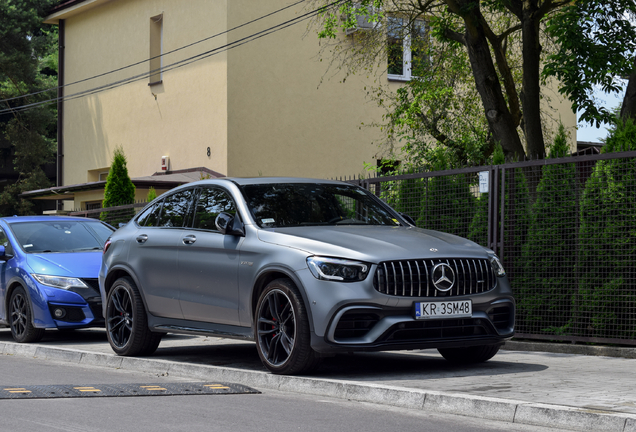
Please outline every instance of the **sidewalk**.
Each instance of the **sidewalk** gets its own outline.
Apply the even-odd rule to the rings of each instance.
[[[636,359],[554,353],[501,350],[493,360],[476,366],[452,366],[433,350],[409,352],[354,354],[325,359],[320,369],[310,377],[277,376],[267,373],[260,363],[254,344],[216,338],[175,335],[166,335],[155,355],[147,358],[125,358],[114,356],[102,330],[84,330],[71,333],[47,332],[47,337],[38,344],[14,344],[7,330],[0,330],[0,353],[4,355],[18,355],[90,365],[150,371],[160,376],[166,374],[237,383],[263,389],[273,389],[306,393],[519,423],[575,430],[636,432]]]

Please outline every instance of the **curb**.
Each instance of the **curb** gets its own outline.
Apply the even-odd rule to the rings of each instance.
[[[512,340],[505,343],[501,349],[515,351],[529,351],[553,353],[613,357],[631,359],[636,359],[636,348],[622,347],[581,345],[569,343],[539,342]]]
[[[0,354],[34,358],[71,363],[154,373],[158,375],[168,375],[236,383],[259,388],[314,395],[449,414],[521,424],[582,431],[621,432],[636,432],[636,415],[526,402],[515,400],[502,399],[362,383],[353,381],[336,381],[320,378],[275,375],[261,371],[253,371],[217,366],[201,365],[144,358],[120,357],[113,354],[106,354],[60,348],[44,347],[35,345],[0,342]]]

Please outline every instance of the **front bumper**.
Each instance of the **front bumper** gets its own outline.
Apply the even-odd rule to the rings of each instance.
[[[482,293],[445,298],[409,297],[383,294],[375,290],[369,281],[345,284],[312,280],[305,277],[303,281],[310,306],[312,326],[311,346],[316,351],[324,354],[341,352],[360,351],[407,350],[416,349],[464,347],[479,345],[495,345],[503,343],[514,336],[515,303],[506,277],[499,278],[496,285],[492,290]],[[470,300],[472,304],[472,317],[466,318],[416,319],[414,303],[441,300]]]

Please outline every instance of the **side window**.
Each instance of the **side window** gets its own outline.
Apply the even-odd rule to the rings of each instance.
[[[187,219],[188,212],[192,199],[193,189],[186,189],[173,194],[167,197],[163,201],[163,205],[160,218],[156,226],[163,227],[183,227]]]
[[[163,200],[157,202],[153,205],[149,207],[144,211],[140,215],[137,220],[137,225],[144,227],[150,227],[157,226],[157,222],[158,222],[162,204]]]
[[[230,195],[225,191],[219,188],[202,188],[198,198],[194,218],[193,228],[212,230],[216,231],[215,220],[219,213],[224,212],[231,214],[236,214],[236,207]]]

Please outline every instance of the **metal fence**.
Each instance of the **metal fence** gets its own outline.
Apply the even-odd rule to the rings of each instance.
[[[86,210],[78,210],[68,213],[72,216],[87,217],[101,220],[117,228],[120,223],[126,223],[139,211],[147,204],[146,200],[133,203],[105,208]]]
[[[443,231],[466,237],[497,252],[504,264],[517,301],[516,336],[520,338],[636,345],[636,151],[599,155],[577,156],[435,172],[415,173],[355,180],[348,180],[370,190],[401,212],[409,214],[419,227]],[[115,226],[130,219],[146,202],[109,208],[76,212],[72,215],[101,218]]]
[[[517,301],[516,335],[520,338],[636,345],[636,151],[610,154],[567,157],[436,172],[415,173],[350,181],[369,189],[399,211],[410,215],[419,227],[443,231],[466,237],[496,251],[503,261]]]

